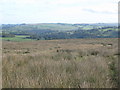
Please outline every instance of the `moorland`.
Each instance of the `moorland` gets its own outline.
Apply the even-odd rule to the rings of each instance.
[[[118,79],[118,57],[120,54],[118,50],[118,35],[119,31],[117,28],[116,24],[66,24],[59,23],[55,24],[5,24],[1,25],[2,27],[2,34],[0,35],[2,40],[2,87],[5,88],[117,88],[119,82]]]

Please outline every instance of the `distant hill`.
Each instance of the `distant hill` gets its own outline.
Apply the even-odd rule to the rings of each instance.
[[[57,23],[42,23],[40,24],[4,24],[3,23],[2,28],[5,29],[9,30],[7,29],[12,30],[32,30],[32,29],[36,30],[47,29],[52,30],[63,31],[72,30],[76,30],[79,28],[71,24],[67,24]]]
[[[101,23],[85,24],[75,24],[59,23],[44,23],[32,24],[28,24],[22,23],[24,24],[3,24],[0,26],[2,30],[2,32],[6,35],[11,34],[8,36],[17,35],[30,35],[29,39],[30,38],[35,39],[61,39],[78,38],[117,38],[118,36],[119,30],[118,32],[118,27],[117,23]]]
[[[81,27],[81,28],[86,29],[85,27],[87,27],[87,29],[96,28],[101,27],[116,26],[117,26],[117,23],[102,23],[88,24],[73,24],[59,23],[40,23],[38,24],[2,24],[2,29],[17,30],[24,30],[22,29],[27,30],[36,29],[37,30],[46,29],[53,30],[66,31],[70,30],[68,31],[72,30],[76,30]]]

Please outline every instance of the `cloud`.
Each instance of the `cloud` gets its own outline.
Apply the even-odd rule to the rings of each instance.
[[[87,11],[87,12],[101,14],[99,13],[104,14],[117,14],[117,12],[107,11],[98,11],[91,9],[83,9],[83,11]]]
[[[117,15],[118,9],[117,5],[118,3],[117,1],[119,0],[103,0],[105,1],[97,0],[0,0],[0,13],[3,15],[0,15],[0,19],[1,17],[2,19],[0,22],[1,23],[10,23],[33,22],[64,22],[73,23],[82,22],[80,23],[87,22],[116,22],[117,20]]]
[[[30,3],[34,3],[39,0],[1,0],[0,3],[20,3],[18,4],[23,3],[28,3],[26,4]]]
[[[88,6],[84,8],[83,7],[83,11],[91,12],[92,13],[96,13],[101,14],[99,13],[106,14],[117,14],[118,12],[118,4],[116,3],[105,3],[101,4],[92,6]]]

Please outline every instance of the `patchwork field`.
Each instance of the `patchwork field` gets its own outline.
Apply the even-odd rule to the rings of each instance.
[[[46,40],[30,41],[20,42],[2,41],[2,84],[3,88],[115,88],[117,87],[118,79],[118,68],[117,70],[118,64],[118,55],[120,55],[118,51],[118,39],[116,38],[104,39],[106,38],[103,38],[99,39],[85,39],[53,40]]]
[[[25,41],[31,41],[31,39],[29,39],[25,38],[30,36],[28,35],[15,35],[15,37],[0,37],[0,39],[7,41],[14,41],[18,42]]]

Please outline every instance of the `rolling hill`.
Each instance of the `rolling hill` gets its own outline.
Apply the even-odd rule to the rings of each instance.
[[[76,24],[60,23],[44,23],[32,24],[28,24],[22,23],[24,24],[2,24],[0,27],[1,28],[3,35],[0,35],[3,36],[4,34],[4,37],[8,36],[17,35],[27,35],[31,36],[26,38],[29,39],[35,39],[39,40],[44,39],[44,40],[59,39],[66,39],[83,38],[117,38],[119,33],[118,27],[117,23],[101,23],[85,24]]]

